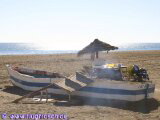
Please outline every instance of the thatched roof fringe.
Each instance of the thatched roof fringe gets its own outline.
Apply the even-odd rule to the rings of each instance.
[[[92,53],[100,51],[108,51],[118,49],[118,47],[112,46],[109,44],[103,42],[97,39],[94,40],[94,41],[90,43],[90,44],[80,51],[78,52],[78,56],[80,56],[87,53]]]

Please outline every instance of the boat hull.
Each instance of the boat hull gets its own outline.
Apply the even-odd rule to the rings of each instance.
[[[84,87],[77,91],[72,92],[71,96],[72,95],[75,96],[91,98],[106,99],[120,100],[129,101],[140,101],[140,100],[153,98],[153,96],[155,88],[155,84],[147,82],[143,83],[137,82],[126,82],[122,81],[104,80],[96,80],[96,81],[92,83],[85,87]],[[53,83],[54,80],[61,79],[59,78],[35,78],[31,76],[22,74],[14,70],[9,67],[7,67],[10,77],[11,82],[16,86],[21,88],[25,90],[31,91],[35,91],[52,83]],[[48,88],[48,93],[50,93],[62,95],[67,95],[67,93],[66,91],[61,89],[56,86],[52,86],[51,88]]]

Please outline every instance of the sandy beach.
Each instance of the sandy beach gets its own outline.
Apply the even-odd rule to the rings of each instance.
[[[14,100],[25,94],[23,90],[13,87],[9,81],[9,77],[5,65],[8,64],[36,69],[45,70],[52,72],[57,72],[62,74],[66,76],[74,75],[76,71],[81,70],[84,65],[91,65],[90,56],[86,55],[82,57],[77,57],[76,54],[66,54],[44,55],[14,55],[16,56],[6,55],[0,56],[0,100],[0,113],[15,114],[55,114],[67,114],[68,119],[75,120],[87,120],[89,119],[108,120],[108,119],[113,120],[160,120],[160,51],[158,50],[156,51],[141,51],[119,52],[111,52],[108,54],[104,53],[100,53],[99,57],[106,59],[108,63],[122,63],[125,65],[129,65],[136,64],[142,67],[147,69],[149,74],[150,79],[156,84],[156,89],[154,99],[149,102],[148,106],[149,112],[145,113],[141,110],[144,105],[139,106],[139,105],[133,108],[133,105],[119,108],[115,106],[112,107],[108,105],[93,105],[85,104],[81,105],[63,106],[59,106],[52,103],[34,104],[20,104],[10,103]]]

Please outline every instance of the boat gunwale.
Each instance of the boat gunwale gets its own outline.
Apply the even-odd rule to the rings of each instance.
[[[37,70],[25,68],[18,67],[14,67],[19,69],[19,70],[13,69],[15,68],[12,66],[7,66],[8,69],[10,69],[15,72],[21,76],[32,78],[39,79],[43,79],[47,78],[45,79],[52,78],[62,78],[64,77],[57,76],[54,74],[58,74],[59,73],[54,73],[42,70]],[[27,74],[27,70],[30,70],[31,71],[32,70],[36,72],[34,73],[35,72],[31,73],[28,73]],[[45,72],[45,74],[38,74],[36,73],[37,71],[40,72]],[[21,71],[20,73],[20,68],[21,69],[26,69],[26,71]],[[52,75],[54,75],[53,77],[49,77]],[[37,78],[36,75],[39,75]],[[47,73],[49,74],[51,75],[47,75]],[[22,73],[25,72],[26,72],[26,73]]]

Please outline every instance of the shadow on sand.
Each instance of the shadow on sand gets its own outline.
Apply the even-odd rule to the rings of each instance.
[[[56,102],[53,103],[54,105],[63,107],[66,106],[68,107],[73,106],[81,106],[85,105],[94,106],[103,106],[116,108],[126,110],[137,112],[140,112],[145,114],[149,113],[154,110],[158,109],[159,106],[160,108],[160,101],[157,100],[153,98],[154,99],[145,100],[137,102],[131,102],[116,100],[107,100],[91,98],[85,98],[72,96],[72,99],[69,103],[68,100],[68,96],[56,95],[55,94],[51,96],[53,97],[51,98],[55,99]],[[22,96],[27,94],[31,92],[22,89],[15,86],[6,86],[2,91],[12,94],[14,94]],[[36,102],[35,104],[37,104]]]
[[[31,92],[29,91],[27,91],[15,86],[5,86],[5,89],[1,90],[8,93],[22,96],[27,94]]]
[[[54,105],[59,106],[63,106],[61,107],[66,106],[80,106],[84,105],[95,106],[103,106],[116,108],[126,110],[147,114],[154,110],[158,109],[159,106],[160,108],[160,101],[157,100],[153,98],[153,99],[144,100],[136,102],[132,102],[117,100],[111,100],[107,99],[107,100],[91,98],[82,98],[84,99],[77,97],[73,97],[71,102],[65,103],[67,102],[59,101],[55,102]],[[62,100],[61,98],[58,100]]]

